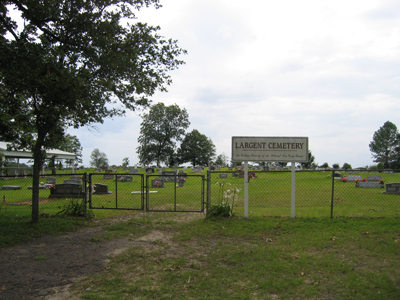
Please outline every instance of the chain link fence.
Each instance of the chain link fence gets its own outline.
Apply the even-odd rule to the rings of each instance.
[[[400,186],[400,174],[395,170],[386,170],[380,173],[364,171],[340,170],[319,171],[307,170],[296,171],[296,217],[333,217],[337,216],[360,217],[394,217],[400,213],[400,197],[399,188],[396,183]],[[291,216],[291,171],[257,171],[249,170],[248,191],[249,215],[276,216]],[[225,200],[225,192],[234,189],[239,190],[238,197],[234,204],[234,210],[237,215],[243,215],[244,209],[244,171],[234,171],[211,171],[209,175],[209,204],[217,203]],[[387,191],[388,187],[392,190]]]
[[[41,176],[39,195],[40,214],[56,215],[72,200],[86,203],[89,209],[112,209],[162,211],[184,211],[203,212],[212,204],[228,200],[225,196],[227,191],[235,191],[237,198],[234,202],[234,211],[236,215],[244,215],[244,172],[227,170],[216,171],[178,175],[135,174],[117,173],[108,174],[102,173],[79,174],[73,173]],[[400,212],[400,173],[395,170],[385,170],[380,173],[374,172],[350,170],[322,171],[296,171],[296,217],[335,217],[339,216],[356,217],[396,217]],[[257,171],[249,170],[249,216],[291,216],[291,171]],[[0,176],[1,199],[0,214],[26,215],[31,213],[32,197],[32,176]]]

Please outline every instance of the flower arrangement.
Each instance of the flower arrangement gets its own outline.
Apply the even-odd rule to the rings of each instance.
[[[235,187],[230,188],[225,191],[225,186],[231,185],[230,183],[226,183],[222,182],[221,183],[217,182],[216,185],[219,185],[219,194],[220,196],[217,203],[212,205],[211,206],[206,217],[206,218],[219,216],[222,217],[231,217],[233,214],[234,203],[238,198],[238,193],[242,190]]]
[[[355,179],[355,184],[357,188],[359,186],[359,182],[360,180],[359,179]]]
[[[187,180],[183,177],[180,177],[179,181],[185,181]]]
[[[347,182],[347,178],[345,177],[343,177],[342,180],[342,182]]]
[[[52,190],[53,188],[54,190],[55,186],[54,184],[50,184],[49,186],[48,184],[48,188]]]
[[[360,181],[365,182],[367,182],[367,180],[368,179],[364,178]]]
[[[379,182],[382,188],[384,187],[384,180],[379,180]]]

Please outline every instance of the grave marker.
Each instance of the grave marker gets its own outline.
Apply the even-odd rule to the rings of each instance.
[[[164,180],[162,179],[157,178],[152,180],[151,179],[152,188],[162,188],[166,187],[164,185]]]
[[[359,184],[359,187],[366,188],[380,188],[382,187],[380,183],[378,182],[362,182],[360,180]]]
[[[351,175],[353,176],[348,176],[347,178],[347,182],[355,182],[356,179],[360,179],[358,180],[361,181],[362,177],[358,175]]]
[[[49,184],[56,184],[56,177],[47,177],[46,179],[46,183]]]
[[[385,192],[391,194],[400,194],[400,183],[388,183],[385,185],[386,189]]]
[[[382,180],[382,176],[368,176],[367,179],[367,181],[376,181],[380,182],[378,181]]]
[[[50,189],[50,198],[84,198],[85,194],[82,186],[77,184],[64,183],[62,184],[57,184],[53,187],[55,188]]]

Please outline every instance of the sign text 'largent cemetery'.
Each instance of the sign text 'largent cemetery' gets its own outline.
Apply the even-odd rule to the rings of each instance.
[[[268,161],[291,162],[308,162],[308,137],[232,137],[232,161]]]

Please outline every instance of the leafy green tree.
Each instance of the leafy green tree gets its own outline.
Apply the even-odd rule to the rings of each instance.
[[[135,11],[148,6],[160,7],[158,0],[63,0],[45,1],[7,0],[0,3],[0,135],[14,144],[17,149],[29,148],[33,152],[34,162],[32,198],[32,222],[39,221],[39,193],[40,169],[44,162],[46,149],[57,148],[65,135],[64,128],[71,126],[75,128],[94,123],[102,123],[104,118],[123,115],[126,109],[135,110],[149,105],[149,98],[157,90],[166,91],[166,86],[172,82],[168,72],[176,68],[184,62],[176,58],[186,52],[178,47],[175,40],[166,40],[157,34],[160,28],[136,21]],[[18,25],[20,17],[23,22]]]
[[[90,165],[96,168],[98,167],[107,166],[109,165],[109,162],[107,156],[104,152],[102,152],[97,148],[95,148],[92,152],[90,158],[91,158],[90,163]]]
[[[333,169],[339,169],[340,167],[341,166],[337,163],[335,163],[332,165]]]
[[[397,129],[396,125],[389,121],[388,121],[374,133],[373,138],[369,145],[370,151],[371,151],[374,162],[381,162],[384,164],[384,168],[389,168],[392,160],[398,152],[399,144],[399,133]]]
[[[190,132],[186,134],[181,144],[179,149],[177,151],[177,155],[180,163],[184,163],[189,162],[194,166],[203,165],[207,165],[213,160],[216,151],[215,146],[211,139],[207,138],[208,137],[201,133],[195,129]]]
[[[228,163],[228,158],[226,154],[225,153],[221,153],[223,154],[218,155],[216,160],[215,160],[214,164],[222,166],[226,166]]]
[[[139,145],[136,151],[139,157],[140,162],[146,165],[156,161],[157,166],[160,167],[162,162],[170,164],[175,154],[176,143],[182,140],[186,130],[190,124],[186,109],[181,109],[177,104],[166,106],[161,102],[151,106],[149,113],[143,115],[143,120],[141,124],[140,135],[138,139]]]
[[[82,162],[82,151],[83,149],[79,140],[75,135],[66,134],[58,146],[58,149],[68,152],[77,154],[75,159],[67,159],[66,162],[67,165],[72,166]]]
[[[122,162],[122,166],[127,167],[129,166],[129,159],[130,158],[127,157],[123,158]]]
[[[309,149],[308,156],[308,162],[304,163],[301,163],[302,168],[306,169],[310,169],[310,168],[315,166],[314,161],[315,161],[315,157],[312,155],[312,151],[310,150]]]
[[[342,169],[347,170],[345,171],[350,170],[352,169],[352,166],[350,164],[346,163],[344,163],[342,167]]]
[[[324,168],[326,168],[324,169],[329,168],[329,165],[326,161],[324,164],[319,167]]]

